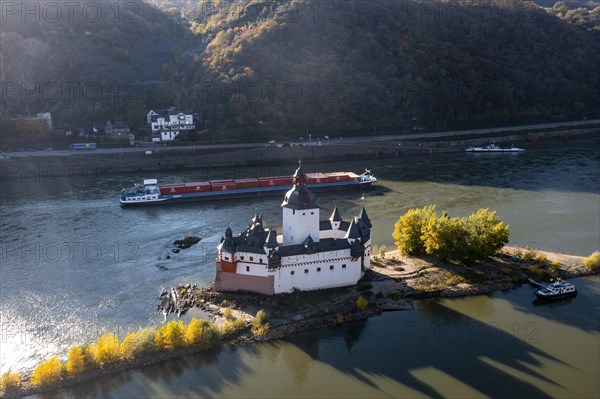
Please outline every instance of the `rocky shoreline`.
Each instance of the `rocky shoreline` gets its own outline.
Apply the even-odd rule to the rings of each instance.
[[[247,326],[226,339],[225,344],[249,344],[274,340],[305,331],[324,328],[376,316],[384,311],[413,309],[413,300],[438,297],[456,297],[486,294],[497,291],[512,289],[524,283],[533,275],[547,278],[551,276],[567,278],[598,274],[600,270],[589,270],[582,265],[583,257],[540,251],[530,251],[506,246],[500,254],[491,260],[469,267],[440,261],[436,259],[403,257],[395,250],[372,259],[372,267],[361,281],[354,286],[306,292],[296,291],[292,293],[273,296],[239,292],[217,292],[211,287],[199,287],[194,284],[184,284],[166,291],[158,298],[173,297],[175,303],[162,302],[156,309],[160,312],[181,315],[189,311],[202,311],[205,318],[212,319],[217,326],[225,323],[228,318],[243,320]],[[22,390],[4,393],[0,397],[18,397],[50,391],[103,376],[143,367],[167,360],[209,350],[192,347],[184,347],[170,351],[155,353],[128,361],[120,361],[101,368],[92,369],[72,378],[66,379],[51,387],[37,388],[25,383]],[[258,335],[248,328],[259,310],[266,310],[270,327]],[[358,298],[367,298],[368,304],[363,307],[359,306]]]

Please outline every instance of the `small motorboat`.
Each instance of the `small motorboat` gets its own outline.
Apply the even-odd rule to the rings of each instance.
[[[560,299],[574,297],[577,295],[577,291],[574,285],[568,282],[558,278],[555,282],[548,284],[537,290],[534,293],[538,299],[548,299],[546,300]]]

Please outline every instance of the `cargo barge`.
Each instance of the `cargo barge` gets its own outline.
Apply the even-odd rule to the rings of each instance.
[[[234,198],[244,198],[277,195],[292,189],[292,176],[278,176],[272,177],[219,180],[174,184],[159,184],[157,179],[147,179],[131,188],[121,190],[120,204],[125,207],[130,206],[153,205],[190,202]],[[351,172],[317,173],[307,173],[307,187],[314,192],[324,192],[367,188],[378,180],[367,170],[361,176]]]

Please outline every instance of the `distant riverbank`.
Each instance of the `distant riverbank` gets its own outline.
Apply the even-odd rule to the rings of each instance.
[[[600,127],[539,132],[520,132],[492,137],[441,137],[420,141],[416,140],[358,141],[347,142],[333,140],[321,145],[314,143],[310,145],[257,147],[240,149],[221,147],[213,149],[193,149],[183,150],[164,147],[148,149],[149,155],[144,152],[88,153],[73,152],[67,155],[57,156],[50,152],[43,156],[17,156],[5,155],[0,160],[0,180],[15,179],[57,179],[64,177],[71,179],[97,177],[125,177],[131,173],[159,171],[180,171],[191,169],[211,168],[232,166],[277,165],[297,162],[300,159],[311,162],[326,161],[335,159],[335,161],[392,157],[398,157],[409,154],[429,154],[443,152],[457,152],[471,146],[484,145],[491,141],[501,145],[515,144],[527,148],[541,142],[579,139],[600,136]]]

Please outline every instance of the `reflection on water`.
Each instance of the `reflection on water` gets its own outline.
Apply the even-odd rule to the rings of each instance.
[[[590,309],[599,310],[600,277],[575,279],[575,283],[583,295],[572,302],[572,307],[550,312],[555,315],[551,319],[531,304],[532,291],[528,286],[506,292],[469,298],[420,300],[416,302],[415,310],[387,313],[378,317],[323,330],[304,332],[281,341],[249,346],[224,348],[101,379],[52,394],[67,397],[93,396],[124,397],[134,396],[155,397],[304,397],[458,397],[598,397],[599,349],[598,319],[587,318]],[[583,314],[574,326],[570,314]]]

